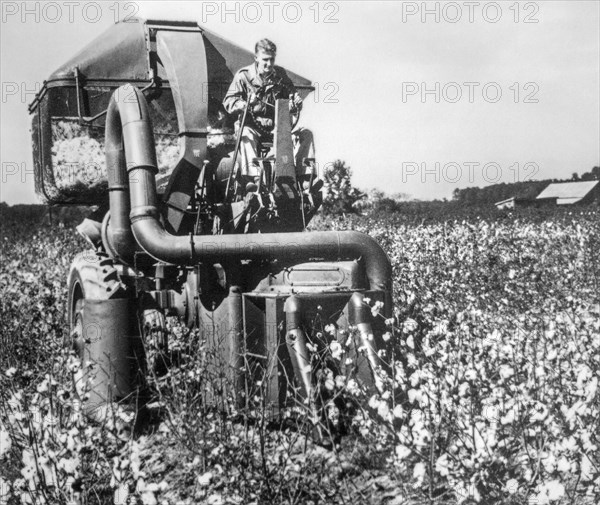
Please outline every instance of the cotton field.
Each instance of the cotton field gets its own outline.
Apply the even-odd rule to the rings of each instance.
[[[331,449],[312,442],[302,412],[290,412],[286,422],[273,426],[256,401],[253,411],[213,410],[198,400],[211,380],[201,333],[169,320],[170,345],[179,355],[166,374],[149,376],[151,399],[143,414],[118,406],[101,423],[87,418],[81,410],[81,392],[77,389],[82,363],[62,344],[69,331],[65,324],[66,278],[71,259],[87,246],[74,233],[75,222],[48,224],[41,210],[2,208],[0,408],[0,504],[131,504],[370,503],[597,504],[600,500],[600,213],[597,208],[559,209],[510,215],[453,216],[409,218],[401,214],[322,220],[320,227],[362,230],[380,241],[394,267],[394,317],[386,320],[388,374],[382,371],[383,393],[370,396],[342,373],[351,357],[346,348],[351,337],[332,325],[315,329],[311,337],[326,340],[330,359],[339,365],[315,374],[330,400],[325,406],[331,424],[339,432]],[[372,313],[378,318],[380,306],[372,301]]]

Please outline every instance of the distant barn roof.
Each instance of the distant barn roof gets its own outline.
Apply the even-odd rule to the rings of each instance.
[[[600,181],[581,181],[579,182],[551,183],[538,195],[536,199],[551,198],[557,198],[557,205],[573,204],[578,202],[584,198],[598,185]]]

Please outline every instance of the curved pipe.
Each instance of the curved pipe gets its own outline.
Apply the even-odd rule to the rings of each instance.
[[[108,107],[105,128],[106,135],[105,142],[110,211],[111,216],[106,235],[109,250],[124,262],[130,261],[137,248],[129,220],[130,206],[129,192],[132,181],[128,177],[126,167],[130,167],[134,164],[142,164],[148,169],[157,172],[156,152],[154,146],[153,132],[145,99],[138,89],[130,85],[119,87],[112,96]]]
[[[125,225],[132,231],[136,241],[145,252],[159,261],[176,264],[220,263],[229,260],[257,260],[302,261],[314,259],[338,260],[363,258],[370,289],[386,292],[386,302],[391,301],[391,264],[385,253],[376,241],[367,235],[356,231],[330,232],[303,232],[256,234],[174,236],[167,232],[159,219],[158,202],[155,179],[157,168],[152,128],[146,100],[138,89],[129,84],[116,89],[109,106],[106,125],[107,167],[116,172],[111,186],[111,224],[115,236],[118,231],[123,240],[123,250],[129,252],[132,245],[123,230]],[[121,188],[128,172],[130,201]],[[123,143],[126,156],[121,156]],[[121,245],[115,247],[121,255]],[[131,210],[128,217],[126,213],[130,205]],[[391,309],[391,305],[386,303],[387,308]]]

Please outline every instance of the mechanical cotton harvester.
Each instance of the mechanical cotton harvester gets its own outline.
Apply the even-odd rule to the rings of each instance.
[[[77,255],[70,270],[68,308],[70,342],[83,359],[85,377],[91,386],[87,412],[100,411],[114,401],[141,400],[147,369],[145,347],[150,343],[160,348],[163,361],[168,362],[166,318],[176,316],[198,330],[214,354],[209,366],[224,378],[217,391],[242,407],[259,391],[275,417],[294,404],[315,413],[321,406],[318,367],[335,367],[334,360],[325,358],[333,340],[348,344],[351,357],[335,371],[375,392],[381,385],[382,326],[391,309],[391,263],[373,238],[358,232],[305,232],[305,227],[320,206],[322,182],[315,175],[314,160],[306,159],[300,172],[293,163],[291,120],[287,100],[277,100],[273,146],[264,146],[259,177],[247,178],[234,161],[235,133],[220,104],[236,70],[253,62],[252,54],[191,22],[138,20],[116,24],[50,76],[31,106],[36,191],[51,205],[96,205],[102,217],[101,239],[94,250]],[[288,74],[303,97],[313,90],[309,81],[288,70]],[[148,342],[148,326],[159,328],[160,342]],[[372,303],[382,307],[380,317],[372,316]],[[205,399],[215,402],[216,388]]]

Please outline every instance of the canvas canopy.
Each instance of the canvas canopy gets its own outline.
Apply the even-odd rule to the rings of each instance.
[[[116,87],[124,83],[150,84],[153,77],[163,86],[170,87],[169,77],[162,63],[161,55],[156,46],[156,34],[160,31],[187,32],[192,31],[201,32],[204,43],[205,54],[194,54],[193,47],[178,56],[189,63],[206,61],[207,81],[214,99],[221,101],[237,70],[252,63],[253,53],[201,27],[196,22],[183,22],[152,20],[133,18],[125,22],[120,22],[115,24],[85,47],[50,75],[40,92],[30,107],[31,113],[49,88],[65,86],[69,87],[78,86],[82,88],[93,86],[105,86]],[[300,92],[304,96],[313,89],[310,80],[286,69],[287,73]]]

